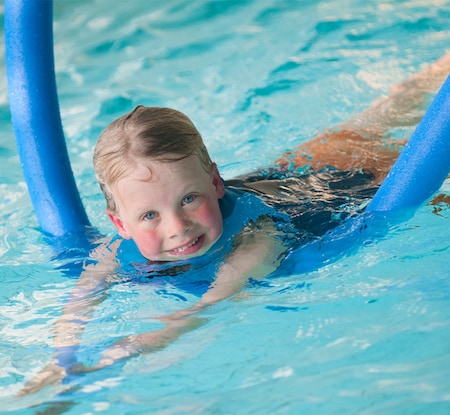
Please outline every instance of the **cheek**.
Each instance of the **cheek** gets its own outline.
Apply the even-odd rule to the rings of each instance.
[[[199,221],[206,227],[212,231],[220,234],[222,231],[222,216],[218,204],[214,203],[206,204],[198,213]]]
[[[160,238],[157,232],[148,230],[142,231],[142,230],[137,232],[133,235],[133,239],[136,244],[141,252],[147,259],[159,251],[160,243],[161,243]]]

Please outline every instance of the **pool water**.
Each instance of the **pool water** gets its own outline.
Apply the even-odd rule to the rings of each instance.
[[[68,270],[68,260],[56,255],[40,230],[28,196],[14,142],[7,96],[4,53],[0,57],[0,268],[0,412],[23,414],[375,414],[450,414],[450,246],[449,227],[450,211],[446,205],[420,207],[414,214],[389,223],[387,232],[377,237],[376,229],[360,244],[315,269],[247,285],[242,293],[205,310],[200,316],[207,322],[158,353],[142,355],[117,365],[73,379],[69,385],[56,384],[21,399],[14,396],[52,357],[51,328],[76,281],[77,267]],[[450,41],[450,0],[377,1],[201,0],[194,2],[183,0],[120,2],[116,1],[54,1],[55,61],[62,119],[75,177],[92,224],[105,234],[113,235],[91,165],[92,148],[100,131],[114,118],[140,104],[174,107],[186,113],[199,128],[225,179],[270,165],[281,153],[366,109],[375,98],[388,94],[390,87],[442,56]],[[94,363],[105,346],[120,336],[156,329],[156,317],[187,306],[190,299],[158,293],[148,285],[129,282],[113,286],[85,330],[80,360]],[[419,108],[405,114],[405,122],[390,131],[393,138],[409,137]],[[449,195],[450,183],[447,179],[440,191]]]

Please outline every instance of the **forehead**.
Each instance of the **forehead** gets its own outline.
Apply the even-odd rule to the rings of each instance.
[[[136,159],[133,167],[130,172],[118,180],[114,187],[120,192],[124,190],[131,184],[145,183],[155,185],[172,187],[176,185],[202,182],[210,176],[205,171],[200,160],[196,155],[193,155],[180,160],[170,161],[154,159]],[[173,155],[174,160],[177,156]]]

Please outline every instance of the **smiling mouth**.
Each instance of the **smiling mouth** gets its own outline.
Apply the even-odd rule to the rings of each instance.
[[[176,248],[171,251],[175,252],[179,252],[180,253],[185,251],[198,242],[199,238],[197,237],[191,242],[189,244],[182,247]]]
[[[202,236],[197,237],[187,244],[183,246],[176,248],[173,249],[169,251],[171,254],[178,255],[188,255],[194,253],[200,249],[203,244],[204,238],[203,234]]]

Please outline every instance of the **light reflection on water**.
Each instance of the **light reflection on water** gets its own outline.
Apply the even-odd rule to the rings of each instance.
[[[208,322],[159,353],[140,356],[114,368],[75,379],[72,391],[54,397],[66,387],[57,385],[26,398],[13,399],[20,386],[51,359],[51,327],[76,280],[64,274],[64,259],[57,259],[39,230],[24,184],[10,126],[5,81],[0,81],[0,183],[2,220],[0,226],[0,398],[3,410],[29,414],[51,409],[57,413],[338,413],[342,412],[375,414],[422,413],[444,414],[448,413],[449,321],[449,264],[448,207],[436,214],[426,205],[407,221],[392,227],[385,237],[373,238],[338,260],[301,275],[287,275],[247,287],[242,294],[209,309],[202,315]],[[100,130],[113,118],[138,104],[173,106],[187,113],[197,124],[226,179],[270,164],[281,152],[366,108],[375,97],[386,94],[391,86],[440,56],[448,45],[449,2],[441,1],[438,7],[422,2],[301,2],[291,1],[201,2],[169,1],[162,4],[145,1],[113,3],[99,0],[95,2],[55,2],[55,56],[61,111],[75,175],[91,221],[104,233],[112,233],[91,167],[92,146]],[[94,360],[108,342],[123,334],[156,327],[155,316],[178,305],[174,299],[162,298],[144,284],[115,285],[87,328],[81,353],[84,360]],[[392,134],[399,139],[409,135],[411,127],[399,126]],[[0,57],[0,76],[5,79],[4,57]],[[33,409],[23,409],[32,404],[41,405]]]

